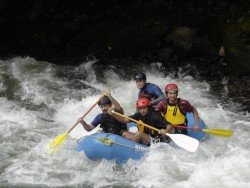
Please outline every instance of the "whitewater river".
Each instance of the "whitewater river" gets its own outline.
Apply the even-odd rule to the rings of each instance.
[[[158,85],[163,89],[168,82],[176,82],[180,88],[179,96],[188,100],[197,108],[200,116],[210,128],[231,129],[235,132],[231,138],[213,137],[208,141],[201,143],[197,152],[191,153],[181,149],[173,149],[165,145],[153,144],[147,156],[141,161],[129,161],[125,164],[118,165],[111,161],[91,161],[83,154],[73,151],[77,140],[85,133],[80,124],[70,133],[69,138],[61,150],[56,155],[51,155],[48,150],[48,143],[58,135],[66,131],[72,123],[74,123],[78,116],[90,108],[100,96],[102,91],[106,88],[110,88],[114,97],[118,100],[125,110],[125,114],[129,115],[134,112],[137,89],[130,73],[135,71],[128,71],[129,67],[121,71],[116,66],[110,66],[103,71],[93,60],[75,67],[54,65],[46,62],[39,62],[31,58],[16,58],[6,61],[0,61],[0,187],[240,187],[245,188],[250,186],[250,114],[240,109],[241,104],[233,103],[224,108],[225,102],[221,102],[221,94],[212,92],[209,84],[204,81],[197,81],[189,76],[181,76],[176,80],[169,74],[164,74],[160,69],[160,64],[153,64],[144,69],[149,81]],[[85,118],[88,123],[94,116],[100,112],[99,107],[95,107]]]

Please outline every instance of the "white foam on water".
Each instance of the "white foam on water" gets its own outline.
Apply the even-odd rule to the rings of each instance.
[[[173,80],[172,75],[166,76],[159,70],[160,64],[155,64],[145,72],[149,82],[159,85],[163,91],[166,84],[172,82],[176,83],[180,87],[179,97],[186,99],[196,107],[201,117],[210,128],[231,129],[235,131],[231,138],[224,138],[212,135],[209,141],[201,143],[196,153],[191,153],[181,149],[175,149],[165,144],[153,144],[148,154],[140,161],[129,160],[126,164],[118,165],[112,161],[90,161],[84,154],[73,151],[77,139],[87,134],[80,124],[76,126],[59,152],[51,156],[48,151],[48,143],[58,135],[64,132],[83,114],[96,102],[106,88],[110,88],[113,96],[122,106],[126,115],[134,114],[138,89],[133,80],[127,80],[118,75],[115,68],[104,72],[104,80],[98,81],[96,72],[92,67],[94,61],[72,68],[72,74],[79,74],[86,71],[86,79],[79,76],[78,81],[86,84],[86,88],[71,87],[69,78],[56,76],[57,69],[63,68],[42,62],[38,62],[31,58],[15,58],[8,64],[0,62],[2,68],[6,69],[5,73],[12,78],[19,81],[18,90],[14,92],[14,97],[20,97],[20,100],[12,100],[4,96],[0,97],[0,141],[1,153],[0,184],[11,186],[40,186],[101,187],[124,186],[131,187],[250,187],[250,165],[249,161],[250,157],[250,135],[249,131],[250,121],[249,113],[237,113],[224,109],[219,99],[210,94],[210,86],[205,82],[199,82],[188,76]],[[97,105],[84,119],[89,124],[95,116],[102,111]],[[31,105],[38,105],[38,108],[26,108],[25,100],[30,100]],[[1,79],[0,87],[4,92],[7,87]],[[46,108],[41,105],[45,104]]]

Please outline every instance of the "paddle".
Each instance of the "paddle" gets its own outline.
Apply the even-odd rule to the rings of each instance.
[[[167,136],[171,138],[174,143],[175,141],[175,144],[184,149],[191,152],[195,152],[197,149],[199,145],[199,141],[186,135],[180,134],[172,134],[166,133]],[[160,130],[156,128],[139,121],[136,120],[124,115],[114,111],[115,110],[110,111],[114,114],[118,115],[118,116],[126,118],[132,121],[145,126],[149,128],[159,132]]]
[[[232,136],[233,132],[232,130],[218,129],[200,129],[197,131],[201,131],[206,132],[206,133],[211,134],[215,136],[230,137]],[[178,128],[187,129],[194,130],[194,128],[190,127],[181,126],[173,125]]]
[[[58,136],[50,143],[50,149],[52,153],[55,148],[56,147],[63,144],[65,141],[68,135],[78,123],[77,120],[76,122],[72,124],[69,130]],[[81,116],[80,116],[82,119],[93,109],[104,96],[103,94],[87,111]]]

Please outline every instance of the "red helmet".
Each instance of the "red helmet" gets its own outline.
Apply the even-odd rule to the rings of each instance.
[[[138,108],[148,106],[148,107],[151,106],[151,103],[149,99],[145,98],[141,98],[137,100],[139,101],[136,102],[136,108]]]
[[[165,88],[165,93],[166,93],[171,90],[178,91],[178,86],[176,84],[172,83],[168,84],[167,84]]]

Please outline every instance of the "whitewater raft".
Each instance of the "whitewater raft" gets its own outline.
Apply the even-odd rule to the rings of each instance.
[[[102,159],[113,160],[118,163],[122,163],[126,162],[130,159],[135,160],[139,160],[147,153],[149,149],[147,146],[140,144],[134,142],[126,139],[118,135],[107,133],[97,133],[84,137],[78,141],[77,145],[75,150],[79,152],[84,152],[87,157],[92,160],[98,160]],[[209,138],[208,134],[204,132],[195,132],[191,130],[188,130],[188,136],[192,137],[200,141],[203,141]],[[188,127],[193,128],[194,124],[194,117],[192,113],[187,113],[186,117],[187,119],[187,123]],[[201,118],[199,121],[199,125],[201,129],[205,129],[207,127]]]

